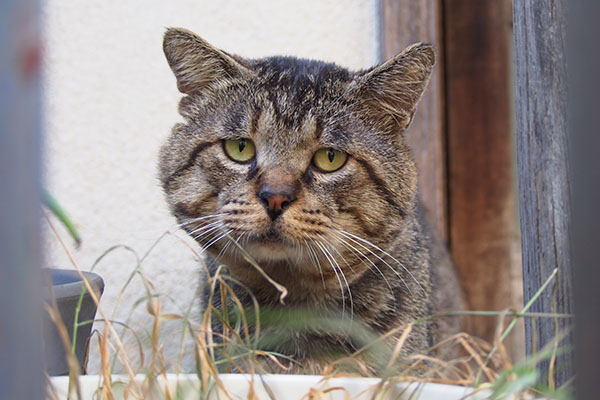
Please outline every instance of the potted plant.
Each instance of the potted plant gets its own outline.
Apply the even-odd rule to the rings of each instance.
[[[44,268],[42,272],[43,294],[47,311],[44,315],[42,325],[45,364],[47,373],[52,376],[59,375],[67,375],[72,369],[69,360],[69,353],[74,355],[77,362],[77,366],[81,373],[87,357],[87,346],[97,306],[78,271],[50,268]],[[77,246],[82,242],[74,225],[66,213],[55,199],[49,193],[44,192],[43,202],[61,222],[75,241]],[[99,300],[104,288],[103,279],[97,274],[83,271],[83,275]]]

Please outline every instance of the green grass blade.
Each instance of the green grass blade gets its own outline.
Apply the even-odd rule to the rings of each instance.
[[[73,223],[65,211],[60,205],[55,198],[51,195],[44,189],[42,194],[43,198],[43,202],[50,211],[58,218],[60,222],[64,225],[68,232],[75,242],[78,248],[81,243],[81,239],[79,234]]]

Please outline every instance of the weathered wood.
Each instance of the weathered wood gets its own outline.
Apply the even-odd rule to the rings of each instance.
[[[568,313],[572,312],[572,299],[569,242],[570,216],[569,182],[567,167],[567,117],[566,98],[565,33],[566,6],[564,1],[514,0],[515,75],[518,159],[523,263],[524,300],[529,300],[556,267],[559,274],[555,294],[548,290],[534,304],[531,311]],[[526,324],[526,352],[530,353],[553,341],[557,331],[569,330],[569,320],[540,319],[534,325],[528,320]],[[558,357],[555,378],[557,384],[563,384],[572,374],[569,356]],[[542,371],[548,371],[548,362],[541,364]]]
[[[569,163],[572,173],[572,259],[575,317],[575,368],[576,374],[575,389],[576,399],[592,399],[599,398],[598,378],[600,374],[600,291],[597,286],[600,281],[600,263],[598,244],[600,236],[600,213],[597,208],[600,203],[600,158],[598,154],[600,147],[600,99],[598,95],[600,91],[600,54],[598,50],[600,2],[594,1],[574,1],[569,4],[569,26],[567,63],[570,77],[569,87],[570,92],[569,113],[571,120],[569,124]]]
[[[446,61],[446,102],[447,122],[450,247],[467,299],[469,310],[496,310],[520,308],[522,302],[521,269],[518,250],[519,241],[513,166],[513,137],[512,133],[510,77],[511,25],[511,0],[444,0]],[[499,321],[493,318],[472,317],[467,320],[468,332],[492,342]],[[513,356],[524,353],[522,326],[507,342]]]
[[[428,211],[428,215],[432,225],[437,229],[443,239],[447,239],[446,182],[445,156],[443,92],[443,57],[441,11],[438,0],[415,1],[411,0],[382,0],[381,5],[381,57],[382,61],[392,57],[407,46],[416,42],[427,42],[434,45],[437,53],[437,63],[427,89],[421,101],[407,134],[407,142],[413,150],[419,172],[420,195]]]

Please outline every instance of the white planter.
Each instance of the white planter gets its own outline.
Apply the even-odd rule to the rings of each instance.
[[[343,390],[333,390],[327,393],[324,398],[329,399],[371,399],[378,389],[379,379],[375,378],[331,378],[325,381],[322,376],[306,375],[266,375],[223,374],[219,376],[231,399],[247,399],[252,380],[255,395],[257,399],[271,399],[268,392],[268,388],[275,399],[293,399],[308,398],[307,394],[312,390],[319,390],[323,391],[329,388],[343,388]],[[381,395],[376,398],[423,400],[459,400],[472,393],[474,389],[457,386],[432,383],[399,383],[392,386],[388,385],[383,392],[379,387]],[[199,381],[196,375],[183,375],[168,374],[166,380],[172,394],[179,388],[181,395],[177,399],[199,399]],[[96,375],[80,376],[80,386],[83,400],[91,400],[99,397],[100,377]],[[57,394],[59,399],[67,399],[69,377],[51,377],[51,382]],[[113,376],[113,390],[115,394],[123,390],[124,384],[130,380],[123,376]],[[214,384],[210,392],[209,399],[228,399]],[[481,395],[473,395],[468,399],[482,399],[486,396],[482,393]],[[135,379],[142,386],[145,377],[141,375]],[[165,380],[160,376],[157,381],[161,386],[165,385]],[[162,398],[147,396],[153,398]]]

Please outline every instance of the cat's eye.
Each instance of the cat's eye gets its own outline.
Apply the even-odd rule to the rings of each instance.
[[[313,164],[320,170],[324,172],[332,172],[337,170],[341,168],[345,163],[348,156],[347,153],[331,148],[321,148],[314,154],[313,159]]]
[[[233,160],[237,162],[244,163],[252,160],[255,156],[256,151],[253,143],[250,139],[244,138],[238,139],[230,139],[224,141],[224,149],[226,154]]]

